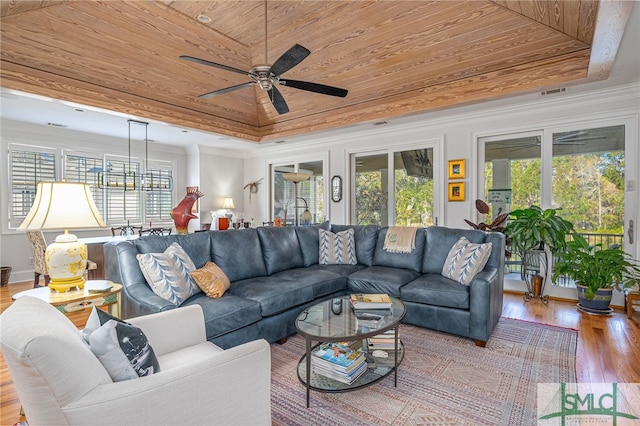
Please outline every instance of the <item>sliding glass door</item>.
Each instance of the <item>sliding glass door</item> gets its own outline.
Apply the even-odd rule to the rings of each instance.
[[[409,149],[398,151],[391,150],[383,152],[356,153],[351,155],[351,163],[353,172],[352,185],[352,222],[358,224],[372,224],[383,226],[393,224],[401,226],[428,226],[436,224],[434,186],[434,147],[429,148]]]

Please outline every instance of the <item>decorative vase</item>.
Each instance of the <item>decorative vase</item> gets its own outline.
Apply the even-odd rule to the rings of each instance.
[[[595,296],[591,299],[587,299],[587,287],[576,283],[576,287],[578,294],[578,298],[580,306],[590,310],[608,312],[610,308],[609,307],[612,297],[613,288],[602,288],[597,290]]]
[[[182,201],[175,207],[171,210],[170,214],[174,222],[178,234],[188,234],[188,224],[191,219],[197,218],[197,216],[192,213],[192,208],[197,199],[205,195],[195,187],[187,187],[187,193]]]

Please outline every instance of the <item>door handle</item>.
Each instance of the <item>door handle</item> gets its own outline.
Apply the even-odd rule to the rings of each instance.
[[[633,238],[634,231],[633,230],[634,226],[634,222],[632,218],[629,222],[628,226],[627,233],[629,239],[629,243],[632,244],[634,243]]]

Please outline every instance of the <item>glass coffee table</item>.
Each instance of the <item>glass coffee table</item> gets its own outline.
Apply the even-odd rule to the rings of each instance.
[[[306,339],[306,353],[301,357],[297,369],[299,381],[306,386],[306,403],[309,408],[310,390],[325,392],[343,392],[355,390],[378,382],[394,371],[394,386],[397,386],[397,370],[404,357],[404,347],[398,335],[399,326],[406,313],[405,307],[401,300],[392,297],[392,308],[387,310],[371,310],[365,311],[383,316],[382,320],[374,327],[363,326],[358,320],[347,296],[330,299],[313,306],[303,311],[296,319],[296,330]],[[337,342],[353,342],[360,341],[368,363],[367,370],[351,384],[347,384],[316,373],[311,369],[311,361],[312,351],[322,343]],[[368,353],[367,338],[375,336],[391,329],[395,329],[394,346],[395,350],[385,350],[387,357],[375,357]],[[311,345],[315,341],[317,345]]]

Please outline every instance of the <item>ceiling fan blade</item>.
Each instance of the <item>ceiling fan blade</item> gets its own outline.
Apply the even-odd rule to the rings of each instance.
[[[271,67],[270,72],[277,76],[282,74],[294,67],[304,60],[311,53],[308,49],[298,44],[296,44],[279,57]]]
[[[206,99],[220,95],[235,91],[236,90],[255,84],[255,82],[247,82],[238,85],[232,86],[207,93],[199,96],[200,99]]]
[[[336,87],[311,82],[285,79],[280,79],[279,83],[286,86],[317,93],[334,96],[340,97],[344,97],[348,94],[348,90]]]
[[[287,104],[282,95],[275,86],[267,91],[270,99],[276,110],[280,114],[284,114],[289,112],[289,108],[288,108]]]
[[[249,71],[244,71],[236,68],[213,62],[185,55],[183,55],[179,58],[186,60],[197,63],[205,65],[211,66],[225,70],[238,73],[245,75],[249,75]]]

